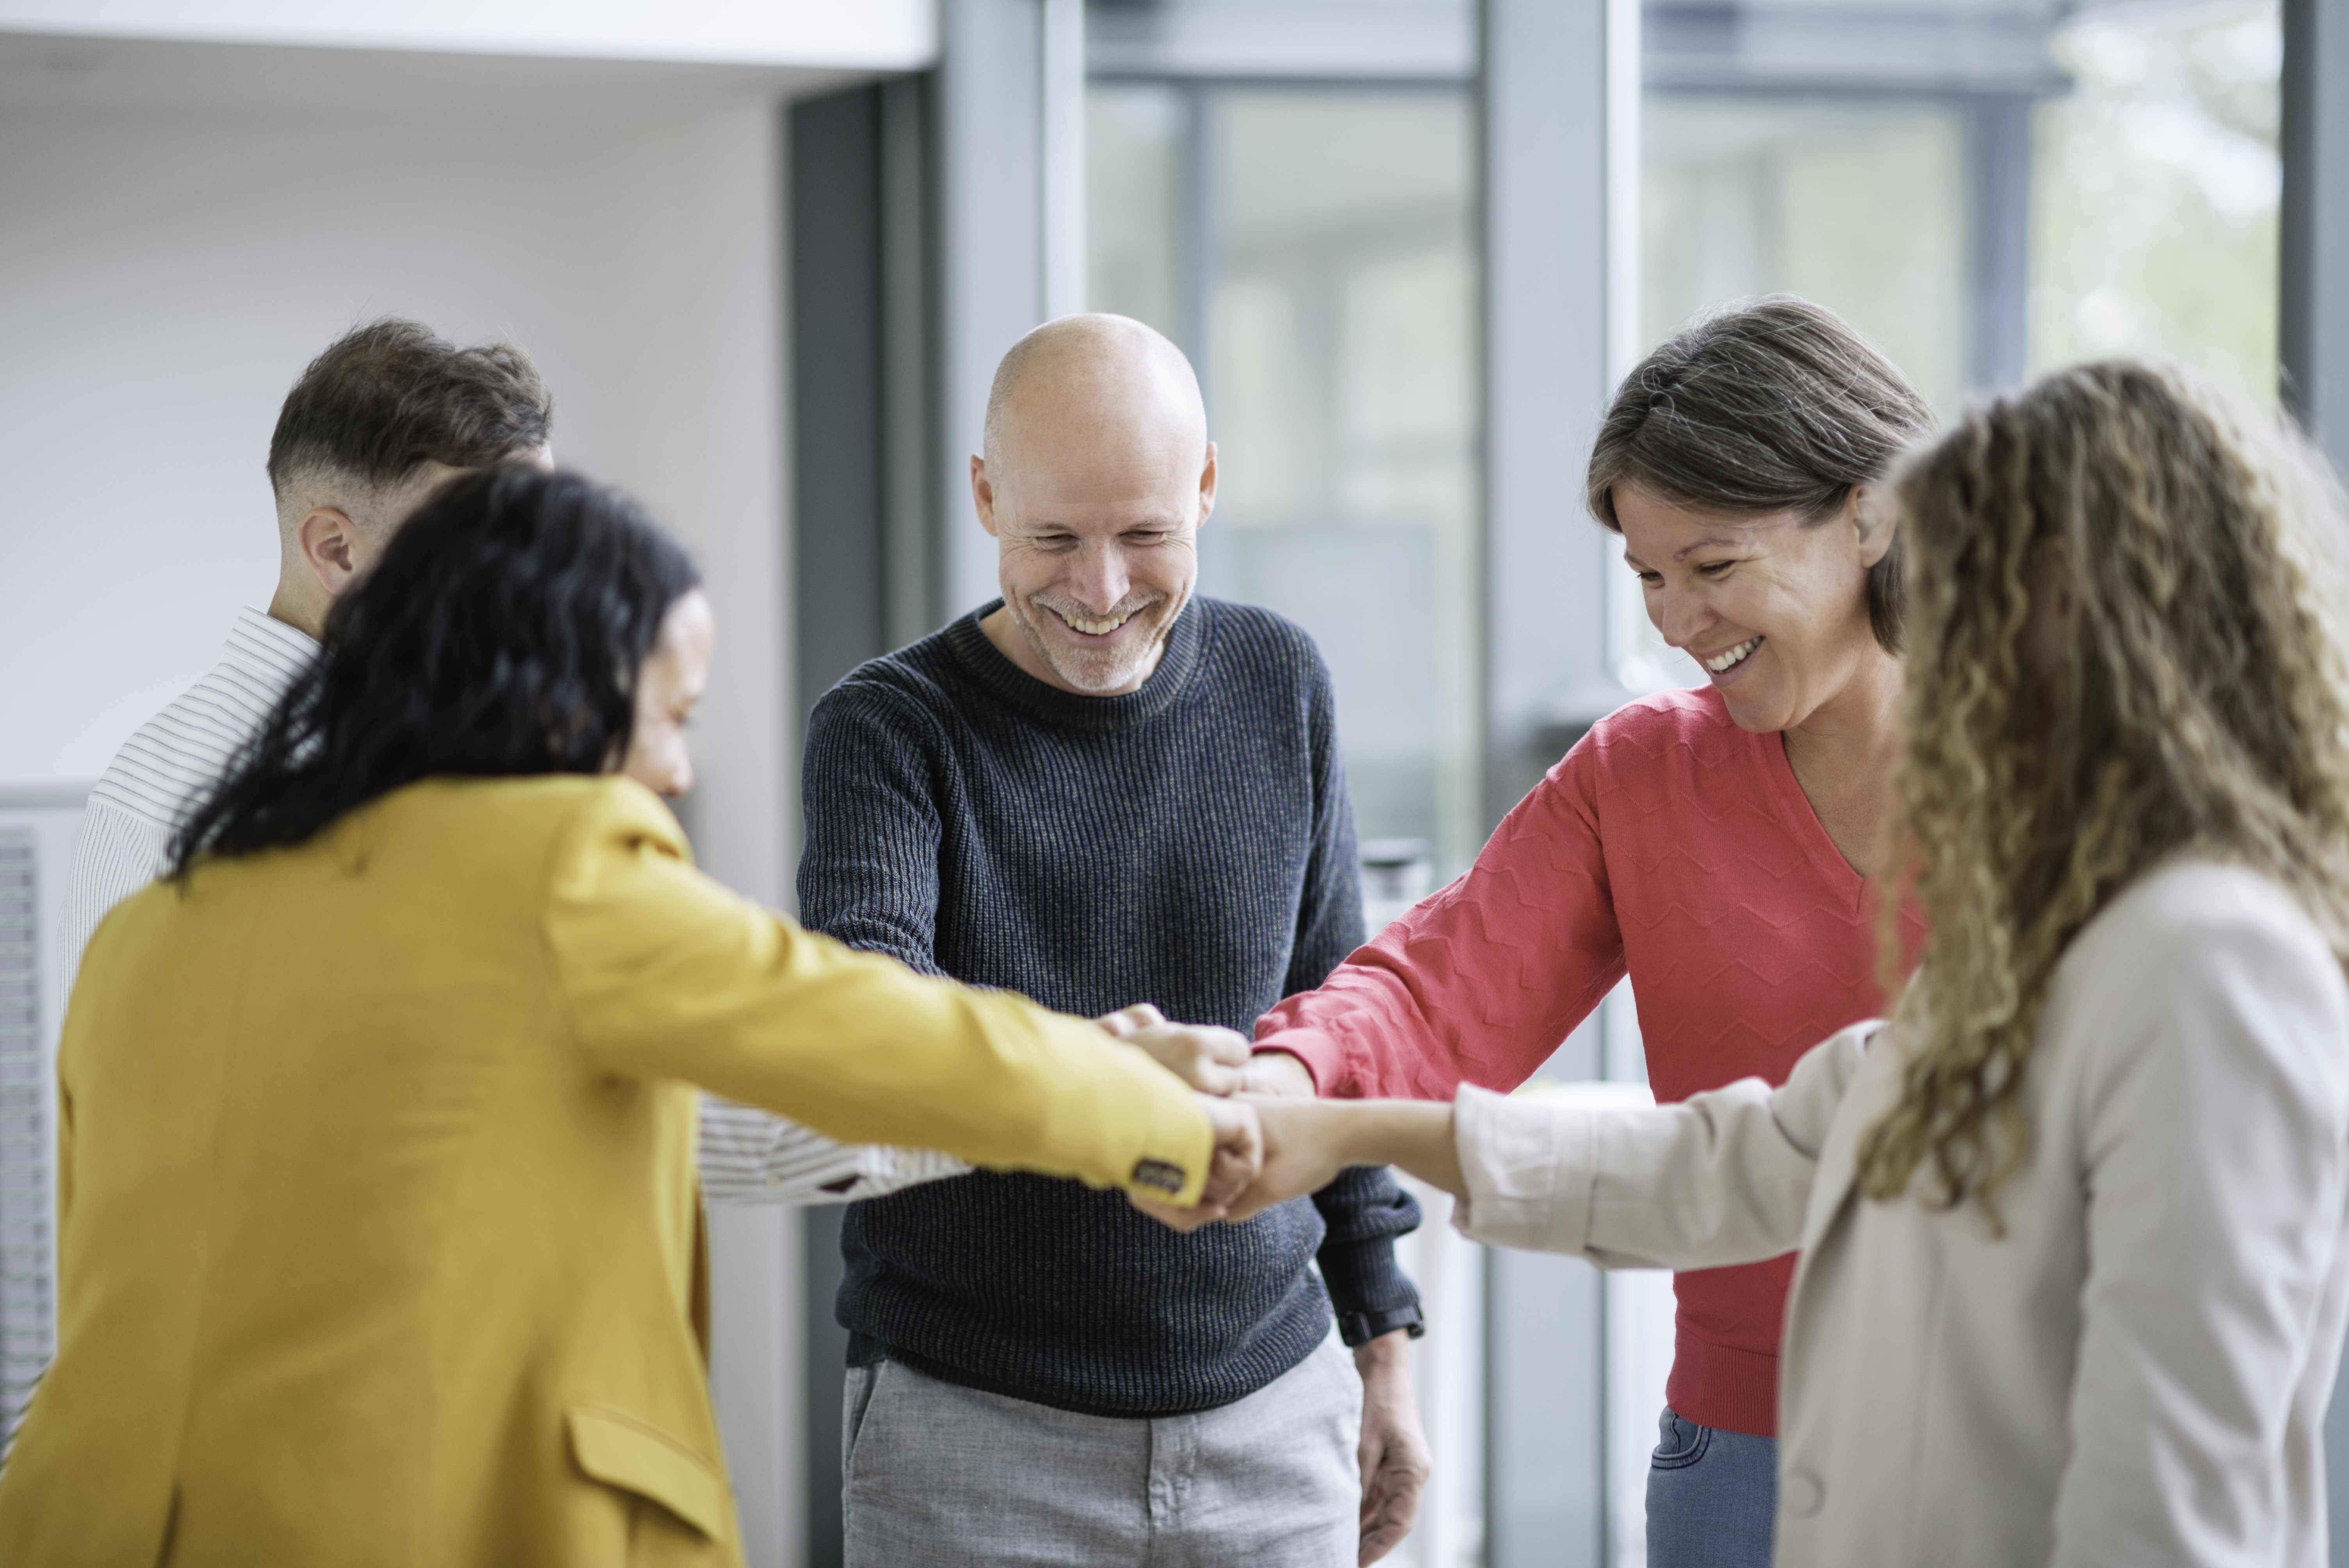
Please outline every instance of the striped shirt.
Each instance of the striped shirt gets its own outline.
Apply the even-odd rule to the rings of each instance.
[[[78,835],[59,918],[67,992],[88,939],[112,907],[169,870],[171,840],[193,802],[221,777],[319,648],[305,633],[256,609],[241,610],[216,666],[129,738],[93,789]],[[700,1136],[701,1182],[710,1199],[727,1202],[810,1202],[873,1197],[969,1169],[938,1152],[841,1144],[762,1110],[705,1095]]]

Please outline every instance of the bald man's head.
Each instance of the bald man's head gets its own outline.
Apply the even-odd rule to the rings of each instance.
[[[1140,322],[1107,314],[1064,317],[1028,333],[1004,357],[989,396],[982,454],[971,459],[973,493],[982,524],[999,540],[1005,608],[982,623],[991,639],[1023,670],[1066,690],[1103,696],[1133,689],[1147,678],[1196,580],[1195,531],[1212,509],[1216,470],[1195,375],[1174,345]]]
[[[1011,455],[1007,450],[1041,425],[1110,440],[1121,434],[1184,444],[1195,454],[1203,453],[1206,439],[1206,415],[1198,383],[1189,361],[1171,341],[1142,322],[1107,313],[1065,316],[1033,329],[1015,344],[999,364],[990,389],[984,431],[984,456],[991,469]]]

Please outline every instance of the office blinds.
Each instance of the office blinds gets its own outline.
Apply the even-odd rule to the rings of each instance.
[[[37,941],[37,854],[34,834],[20,828],[0,828],[0,1459],[4,1459],[50,1351],[52,1285],[46,1109]]]

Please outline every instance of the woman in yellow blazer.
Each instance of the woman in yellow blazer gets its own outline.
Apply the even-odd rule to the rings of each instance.
[[[709,662],[709,612],[687,558],[627,503],[575,477],[512,468],[461,479],[409,521],[329,621],[326,650],[181,835],[179,874],[125,902],[89,944],[60,1046],[60,1345],[0,1479],[0,1561],[13,1567],[727,1564],[740,1561],[736,1516],[706,1386],[703,1236],[693,1170],[695,1087],[775,1109],[837,1138],[936,1147],[980,1164],[1057,1173],[1185,1203],[1236,1191],[1254,1171],[1254,1120],[1246,1108],[1200,1099],[1134,1047],[1016,998],[930,980],[804,932],[695,872],[677,822],[654,794],[689,781],[681,733]]]

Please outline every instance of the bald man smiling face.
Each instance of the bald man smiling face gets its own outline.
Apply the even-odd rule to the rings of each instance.
[[[1169,632],[1196,585],[1196,531],[1214,507],[1217,469],[1196,381],[1182,354],[1166,339],[1140,323],[1112,315],[1078,315],[1046,324],[1020,340],[1000,366],[988,403],[985,454],[970,459],[972,491],[981,524],[999,541],[1002,606],[980,623],[990,642],[1024,672],[1061,690],[1112,696],[1136,690],[1155,668]]]

